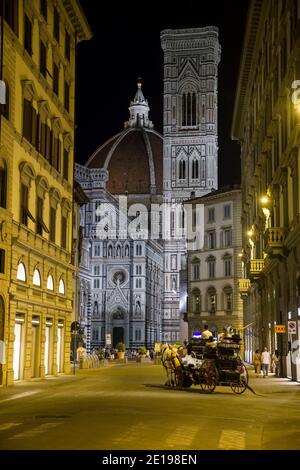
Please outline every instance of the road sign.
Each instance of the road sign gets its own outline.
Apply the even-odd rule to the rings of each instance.
[[[111,334],[107,334],[105,335],[106,337],[106,345],[111,345],[112,344],[111,339]]]
[[[286,331],[286,326],[284,325],[275,325],[274,330],[275,328],[275,333],[285,333]]]
[[[288,321],[288,333],[291,334],[296,334],[296,321]]]

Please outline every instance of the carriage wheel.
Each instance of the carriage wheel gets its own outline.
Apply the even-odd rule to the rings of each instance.
[[[234,383],[231,384],[231,388],[233,392],[237,394],[241,394],[245,392],[246,388],[246,384],[245,381],[241,380],[240,382]]]
[[[217,379],[215,369],[212,367],[206,367],[202,373],[200,384],[201,389],[206,393],[211,393],[215,390],[217,383]]]
[[[239,382],[231,384],[231,388],[235,394],[240,394],[244,393],[247,387],[249,377],[247,368],[243,362],[240,362],[242,363],[238,366],[239,368],[240,374],[240,378]]]

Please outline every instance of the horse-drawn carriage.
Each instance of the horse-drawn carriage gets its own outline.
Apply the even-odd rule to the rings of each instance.
[[[204,392],[211,393],[215,390],[216,386],[230,386],[234,393],[241,394],[246,390],[248,382],[248,372],[245,365],[239,356],[241,338],[234,336],[229,338],[224,338],[218,343],[202,340],[190,342],[188,347],[190,354],[184,357],[181,357],[178,349],[166,344],[162,356],[162,363],[166,370],[167,374],[167,386],[186,388],[190,387],[192,384],[199,385]]]

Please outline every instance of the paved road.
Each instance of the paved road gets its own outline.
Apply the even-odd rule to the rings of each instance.
[[[100,370],[81,371],[75,376],[67,376],[18,384],[8,389],[0,389],[0,449],[112,449],[144,450],[153,449],[173,450],[186,449],[300,449],[300,385],[281,379],[270,378],[265,379],[252,377],[251,384],[257,395],[247,391],[241,396],[233,394],[230,389],[221,386],[211,395],[200,393],[197,388],[186,391],[167,390],[159,387],[165,379],[162,367],[148,364],[139,364],[109,366]]]

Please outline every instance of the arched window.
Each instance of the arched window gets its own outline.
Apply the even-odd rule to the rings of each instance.
[[[25,282],[26,282],[26,271],[25,266],[21,261],[18,265],[17,272],[17,280],[19,280]]]
[[[191,126],[195,126],[197,123],[197,114],[196,93],[194,92],[184,92],[182,95],[182,126],[186,127]]]
[[[59,293],[63,295],[65,294],[65,284],[63,279],[60,279],[59,284]]]
[[[208,307],[208,312],[212,314],[216,313],[217,307],[217,299],[216,290],[214,287],[210,287],[207,291]]]
[[[208,278],[215,278],[216,274],[216,261],[215,257],[211,256],[209,256],[206,261],[207,261],[208,271]]]
[[[109,245],[108,250],[108,257],[112,257],[113,251],[112,245]]]
[[[201,159],[201,179],[205,179],[206,177],[206,159],[207,158],[203,157]]]
[[[200,278],[200,261],[197,259],[195,259],[192,263],[192,280],[199,280]]]
[[[224,310],[228,312],[232,311],[233,309],[233,294],[232,287],[230,286],[225,286],[223,290],[224,296]]]
[[[7,200],[7,171],[5,162],[0,159],[0,207],[6,208]]]
[[[54,285],[53,276],[50,274],[49,273],[47,280],[47,288],[48,290],[53,291],[54,289]]]
[[[192,163],[192,179],[198,179],[199,177],[199,164],[198,160],[193,160]]]
[[[125,257],[128,257],[129,255],[129,246],[127,245],[125,245]]]
[[[184,160],[180,160],[179,165],[179,179],[182,180],[186,178],[186,164]]]
[[[193,312],[196,313],[200,313],[201,311],[201,297],[199,289],[194,289],[192,293],[193,299]]]
[[[192,93],[192,98],[191,96],[192,102],[192,109],[191,122],[192,126],[195,126],[196,124],[196,93]]]
[[[41,287],[41,278],[40,273],[38,269],[35,269],[33,275],[33,285],[40,287]]]

